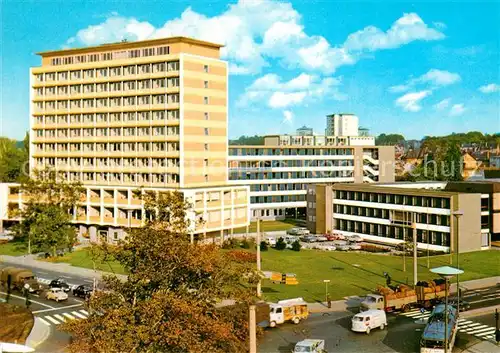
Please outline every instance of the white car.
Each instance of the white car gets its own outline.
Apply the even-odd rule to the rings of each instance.
[[[363,240],[363,238],[357,235],[355,235],[347,237],[347,240],[355,242],[362,242]]]
[[[336,247],[332,245],[324,245],[323,247],[322,245],[320,249],[322,250],[329,251],[335,251],[336,249]]]
[[[293,353],[321,353],[326,352],[325,349],[325,342],[324,340],[316,339],[306,339],[304,340],[299,342],[295,345]]]
[[[53,300],[57,302],[67,300],[68,298],[68,294],[64,292],[61,288],[50,288],[46,295],[46,298],[49,300]]]
[[[276,238],[268,236],[265,238],[265,242],[271,246],[272,247],[274,247],[275,246],[277,241],[276,242]]]
[[[339,245],[338,247],[337,245],[337,250],[343,251],[347,251],[351,250],[351,247],[348,245]]]
[[[352,242],[348,244],[348,247],[352,250],[361,250],[362,248],[360,244],[353,242]]]
[[[321,235],[317,235],[319,236],[316,236],[316,241],[319,242],[324,242],[328,241],[327,237]]]

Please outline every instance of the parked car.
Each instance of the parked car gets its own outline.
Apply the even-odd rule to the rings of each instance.
[[[327,238],[328,241],[332,241],[336,240],[336,236],[332,234],[327,233],[323,235],[323,236]]]
[[[301,237],[302,241],[310,243],[316,242],[316,237],[314,236],[308,235]]]
[[[46,298],[49,300],[53,300],[57,302],[67,300],[68,298],[68,294],[67,294],[60,288],[50,288],[48,292],[46,294]]]
[[[300,239],[298,236],[287,236],[283,237],[284,241],[288,244],[291,244],[296,241]]]
[[[306,340],[301,341],[296,344],[294,348],[293,353],[321,353],[326,352],[325,349],[325,342],[324,340],[316,339],[304,339]]]
[[[363,238],[357,235],[354,235],[347,237],[348,240],[354,242],[362,242],[363,240]]]
[[[324,245],[319,249],[327,251],[335,251],[336,249],[336,247],[332,245]]]
[[[378,328],[382,330],[387,326],[387,319],[385,311],[377,309],[372,309],[356,314],[352,319],[352,331],[359,332],[364,332],[369,335],[371,329]]]
[[[49,285],[49,287],[50,289],[55,288],[59,288],[66,292],[70,291],[70,287],[63,278],[58,278],[58,279],[52,280]]]
[[[347,246],[352,250],[360,250],[362,249],[361,245],[355,242],[349,242]]]
[[[285,232],[288,234],[293,235],[297,235],[299,234],[299,230],[301,229],[298,228],[293,228],[289,229]]]
[[[277,241],[276,242],[276,238],[268,236],[266,238],[265,236],[265,241],[269,246],[273,247],[275,246]]]
[[[91,295],[93,291],[92,287],[91,287],[87,285],[80,285],[74,289],[73,290],[73,295],[77,297],[80,297],[85,299],[91,296]]]
[[[323,236],[324,235],[319,235],[317,236],[316,237],[316,241],[319,242],[324,242],[328,241],[327,237]]]
[[[338,250],[343,251],[347,251],[351,250],[351,247],[349,245],[345,244],[346,245],[340,245],[336,247],[337,249]]]

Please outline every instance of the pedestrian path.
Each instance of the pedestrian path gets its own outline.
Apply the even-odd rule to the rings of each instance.
[[[37,316],[44,324],[49,326],[54,325],[58,325],[71,320],[86,319],[88,316],[88,312],[82,308],[81,310],[69,312],[64,312],[56,314],[49,315]]]
[[[458,319],[458,332],[466,333],[474,336],[480,339],[492,340],[494,339],[495,327],[490,326],[475,322],[471,320],[465,319]],[[404,313],[399,314],[408,317],[412,319],[426,319],[430,317],[431,313],[429,310],[423,313],[419,310],[414,310]]]

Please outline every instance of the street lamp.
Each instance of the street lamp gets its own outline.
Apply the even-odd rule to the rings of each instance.
[[[329,294],[328,293],[328,282],[329,284],[330,280],[326,279],[322,281],[325,283],[325,294],[326,304],[328,305]]]
[[[445,266],[437,268],[429,270],[433,273],[437,274],[441,277],[445,279],[445,323],[444,338],[445,342],[444,349],[444,353],[448,353],[448,294],[448,283],[449,279],[456,275],[464,273],[463,271],[449,266]]]
[[[452,212],[453,215],[456,219],[456,240],[455,244],[456,250],[456,268],[459,268],[459,221],[460,217],[464,214],[462,210],[457,210]],[[460,311],[460,290],[459,279],[459,275],[457,274],[457,308],[458,314]],[[451,245],[451,239],[450,241],[450,247]]]

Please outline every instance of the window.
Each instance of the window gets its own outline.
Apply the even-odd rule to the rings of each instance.
[[[132,75],[136,73],[136,66],[134,65],[130,65],[132,66],[128,66],[124,67],[124,71],[125,71],[127,75]]]
[[[209,83],[207,82],[209,81],[204,81],[204,88],[208,88]]]
[[[169,53],[169,46],[163,46],[165,47],[161,47],[157,48],[157,54],[160,55],[168,55]]]
[[[145,57],[150,56],[154,56],[155,54],[155,48],[146,48],[148,49],[143,49],[142,55]]]
[[[107,77],[108,75],[108,73],[107,68],[100,68],[102,69],[98,69],[98,77]]]
[[[208,97],[204,97],[204,104],[209,104],[209,98]]]
[[[208,120],[209,118],[209,113],[207,112],[204,113],[205,120]]]
[[[167,86],[170,87],[179,87],[179,78],[177,77],[173,77],[175,78],[169,78],[167,82]]]
[[[156,73],[161,72],[165,72],[165,69],[166,67],[164,62],[160,63],[157,63],[153,64],[152,69],[153,67],[153,72]]]
[[[112,60],[112,53],[103,53],[101,56],[101,57],[103,61]]]
[[[208,65],[204,65],[204,72],[207,73],[209,72],[209,66]]]
[[[130,50],[129,53],[129,57],[132,58],[136,58],[140,57],[140,50]]]
[[[208,128],[204,128],[204,132],[205,136],[208,136],[209,134],[209,129]]]
[[[209,145],[205,143],[204,146],[204,150],[207,151],[209,150]]]

